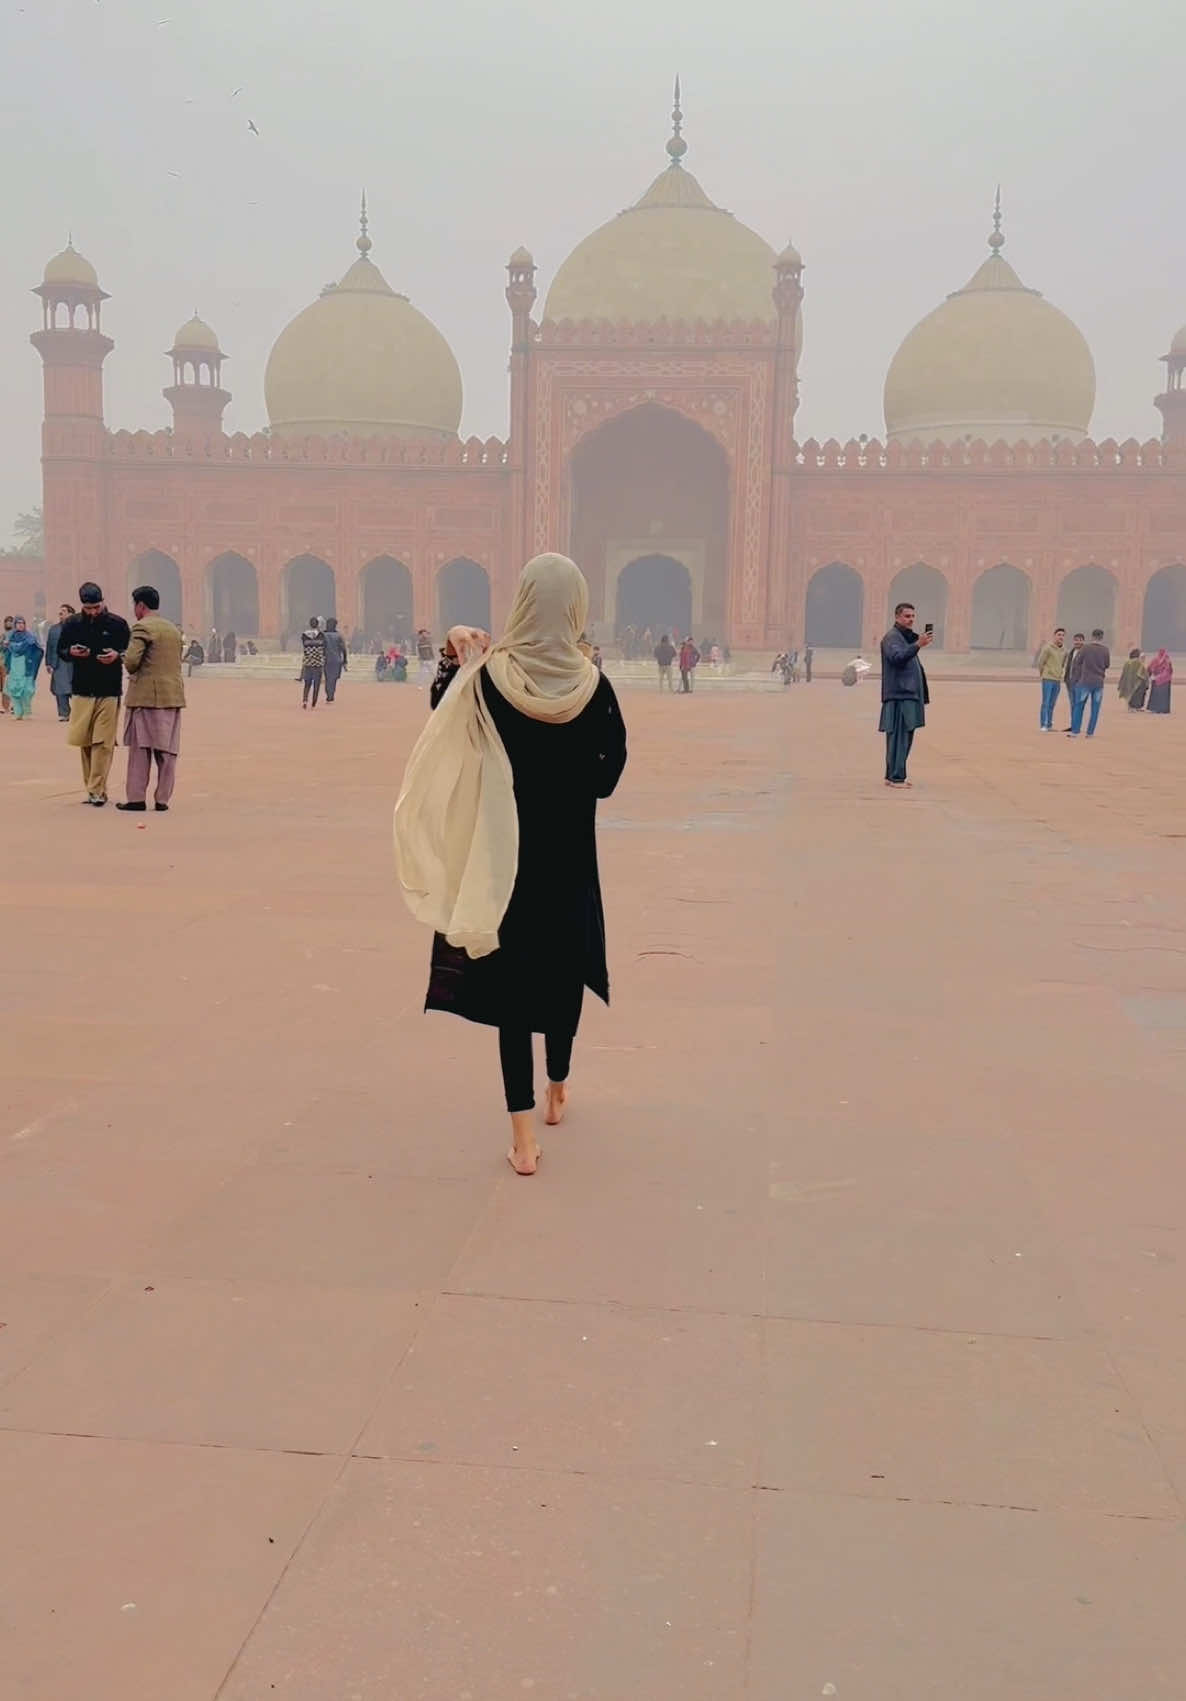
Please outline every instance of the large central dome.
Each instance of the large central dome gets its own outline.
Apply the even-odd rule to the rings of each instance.
[[[273,430],[282,435],[456,435],[461,416],[462,388],[460,371],[447,341],[431,322],[393,289],[371,260],[364,203],[363,228],[357,243],[359,256],[347,273],[285,327],[271,350],[265,374],[265,399]]]
[[[604,320],[615,322],[771,320],[776,316],[772,300],[775,253],[767,242],[710,200],[695,177],[683,167],[684,142],[677,90],[673,135],[666,147],[671,160],[638,201],[582,241],[559,268],[545,301],[545,319]]]

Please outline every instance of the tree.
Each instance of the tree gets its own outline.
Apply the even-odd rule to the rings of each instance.
[[[13,534],[16,541],[15,553],[27,556],[44,557],[45,543],[43,512],[41,506],[18,514],[13,524]]]

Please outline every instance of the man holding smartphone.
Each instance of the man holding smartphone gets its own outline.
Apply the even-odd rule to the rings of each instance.
[[[80,750],[86,804],[102,808],[107,802],[107,778],[116,742],[123,676],[122,657],[130,642],[130,629],[127,622],[107,609],[100,586],[90,581],[80,587],[81,612],[64,621],[58,641],[59,656],[68,656],[73,664],[71,707],[67,744]]]
[[[881,641],[882,681],[882,705],[879,729],[886,735],[886,758],[885,785],[908,789],[907,764],[915,731],[925,724],[925,709],[929,696],[925,672],[919,659],[919,652],[933,642],[933,626],[928,624],[921,637],[914,629],[915,607],[907,601],[895,606],[893,625]]]

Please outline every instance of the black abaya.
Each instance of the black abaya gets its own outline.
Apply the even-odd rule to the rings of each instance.
[[[480,685],[512,766],[520,836],[517,877],[499,933],[499,950],[476,960],[435,934],[426,1009],[449,1011],[476,1023],[535,1032],[576,1033],[585,987],[609,1003],[604,921],[595,840],[596,802],[613,794],[626,762],[626,734],[616,695],[604,675],[587,707],[573,721],[562,724],[532,720],[510,707],[483,670]]]

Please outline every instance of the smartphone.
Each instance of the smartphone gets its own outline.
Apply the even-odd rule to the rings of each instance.
[[[934,631],[934,626],[933,622],[927,622],[924,627],[924,633],[927,635],[933,635]]]

